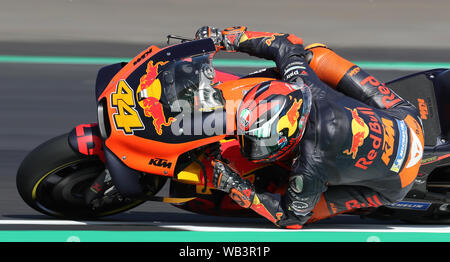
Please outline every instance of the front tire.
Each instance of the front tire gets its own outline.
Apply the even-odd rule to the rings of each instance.
[[[21,164],[18,171],[16,179],[17,187],[19,193],[23,200],[32,208],[42,213],[60,218],[83,219],[87,219],[116,214],[135,207],[145,201],[134,200],[129,200],[122,203],[116,203],[93,209],[86,203],[85,198],[86,191],[91,185],[94,180],[105,171],[105,164],[96,156],[87,156],[74,151],[70,146],[68,140],[68,133],[54,138],[42,144],[28,154]]]

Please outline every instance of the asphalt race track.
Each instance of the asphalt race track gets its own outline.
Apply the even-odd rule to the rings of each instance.
[[[99,221],[60,221],[41,214],[28,207],[21,199],[17,192],[15,184],[15,176],[21,161],[29,151],[41,143],[55,136],[70,131],[76,124],[96,122],[96,107],[94,95],[94,87],[97,71],[104,65],[96,64],[80,64],[44,62],[38,63],[18,61],[0,62],[0,234],[6,230],[81,230],[85,231],[96,230],[121,231],[176,231],[180,230],[197,231],[271,231],[277,229],[263,219],[237,218],[227,218],[198,215],[178,209],[168,204],[149,202],[123,214],[107,217]],[[136,44],[108,44],[84,42],[80,43],[63,43],[55,44],[35,43],[21,44],[20,43],[0,43],[0,55],[43,56],[125,57],[132,57],[147,46]],[[423,225],[407,225],[397,221],[381,221],[370,219],[361,219],[355,216],[341,216],[307,226],[304,231],[387,231],[450,232],[450,227],[446,225],[429,226]],[[450,50],[394,50],[372,49],[368,51],[361,49],[338,49],[337,52],[353,61],[377,61],[450,62]],[[413,72],[412,70],[403,71],[399,70],[367,69],[374,75],[384,82]],[[244,73],[257,69],[246,67],[228,67],[223,70]],[[250,59],[245,55],[229,55],[234,59]],[[159,195],[167,193],[166,187]]]

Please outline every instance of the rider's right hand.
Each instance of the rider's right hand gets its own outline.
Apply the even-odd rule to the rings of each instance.
[[[219,160],[213,160],[211,164],[213,165],[213,184],[217,189],[230,194],[228,195],[239,205],[244,208],[250,208],[252,204],[255,197],[255,189],[253,184],[248,180],[243,178],[233,169],[225,163]]]
[[[237,182],[241,181],[240,180],[240,176],[225,163],[223,161],[217,160],[213,160],[211,164],[213,165],[213,185],[218,189],[227,193],[231,193],[230,192],[232,188],[237,186]]]

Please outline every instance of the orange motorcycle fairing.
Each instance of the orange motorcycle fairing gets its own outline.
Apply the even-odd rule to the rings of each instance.
[[[245,91],[264,81],[273,80],[268,78],[247,78],[228,81],[214,85],[222,92],[225,103],[225,110],[222,109],[203,113],[200,118],[192,117],[192,126],[199,123],[203,123],[204,119],[209,118],[216,122],[220,122],[227,127],[211,134],[202,129],[201,133],[186,132],[185,124],[181,118],[179,112],[173,112],[168,96],[171,92],[165,84],[164,73],[169,72],[172,66],[179,61],[190,62],[197,58],[209,57],[216,51],[213,42],[209,39],[203,39],[161,49],[155,46],[150,46],[122,68],[112,79],[98,98],[103,105],[104,123],[108,125],[110,132],[102,137],[105,142],[105,146],[124,164],[131,169],[151,174],[176,177],[175,170],[179,157],[185,153],[209,144],[218,142],[228,135],[233,135],[235,130],[234,123],[235,113]],[[220,77],[216,77],[213,81],[221,81]]]
[[[157,175],[174,176],[175,167],[179,156],[184,153],[196,148],[219,141],[225,137],[225,135],[212,137],[190,142],[179,144],[170,144],[142,138],[125,136],[117,132],[112,134],[110,138],[106,142],[106,146],[113,152],[119,152],[123,155],[117,155],[125,165],[136,170]]]
[[[235,80],[223,83],[217,86],[222,92],[226,102],[225,108],[226,126],[226,133],[219,135],[209,137],[205,137],[187,142],[177,143],[168,143],[158,139],[164,136],[158,136],[154,139],[150,139],[124,133],[119,131],[111,132],[110,136],[105,142],[106,146],[125,164],[130,168],[144,172],[158,175],[171,176],[175,176],[175,166],[180,155],[199,147],[217,142],[223,139],[228,135],[233,135],[235,130],[235,116],[237,108],[242,98],[243,93],[261,82],[272,80],[268,78],[250,78]],[[171,131],[163,132],[163,134],[169,135]],[[113,125],[113,121],[110,116],[110,124]],[[146,128],[154,129],[151,126]]]

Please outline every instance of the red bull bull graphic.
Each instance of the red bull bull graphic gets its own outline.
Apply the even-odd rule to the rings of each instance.
[[[298,102],[296,98],[295,98],[292,106],[291,107],[283,117],[281,117],[277,125],[277,132],[279,132],[284,129],[288,127],[288,137],[290,137],[294,134],[297,129],[298,125],[298,119],[300,115],[299,111],[303,102],[303,99],[300,99]]]
[[[265,41],[266,45],[269,46],[270,46],[273,40],[275,40],[276,35],[277,36],[282,36],[286,34],[279,33],[261,32],[246,31],[241,37],[239,41],[242,43],[248,40],[259,38],[267,38]]]
[[[359,150],[360,147],[364,144],[364,140],[366,139],[369,134],[369,127],[359,115],[357,109],[355,109],[345,108],[350,111],[353,119],[352,118],[351,125],[351,129],[353,134],[352,143],[350,149],[347,149],[343,151],[344,154],[351,155],[353,160],[354,159],[355,159]]]
[[[147,66],[146,73],[140,79],[140,83],[137,90],[138,103],[144,111],[144,115],[153,119],[153,125],[157,134],[162,136],[162,126],[170,126],[174,120],[176,119],[172,117],[166,118],[163,108],[163,106],[160,102],[161,95],[162,91],[161,84],[160,80],[156,78],[158,74],[159,67],[165,65],[170,61],[159,61],[155,65],[153,61],[149,61]]]
[[[374,163],[374,159],[380,155],[378,154],[383,152],[383,149],[381,147],[383,143],[383,127],[374,111],[370,108],[358,107],[354,110],[358,110],[358,112],[367,116],[368,116],[368,125],[370,132],[369,137],[372,142],[367,145],[368,151],[365,155],[361,156],[355,163],[355,167],[365,170]]]

